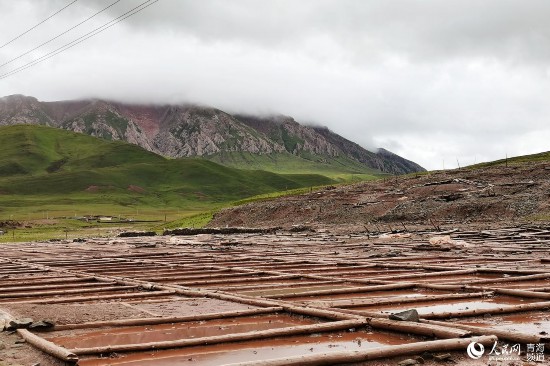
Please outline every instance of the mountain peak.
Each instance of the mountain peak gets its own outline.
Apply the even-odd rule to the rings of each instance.
[[[38,101],[35,97],[23,95],[24,94],[12,94],[14,95],[3,96],[5,97],[0,97],[0,100],[7,101],[12,101],[10,102],[17,101],[27,100],[32,101]]]

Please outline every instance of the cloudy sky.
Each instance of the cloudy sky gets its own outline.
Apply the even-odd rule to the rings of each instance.
[[[321,124],[367,148],[384,147],[431,169],[451,168],[504,157],[550,150],[550,0],[268,0],[122,0],[63,35],[49,42],[52,38],[112,4],[116,0],[79,0],[35,29],[10,43],[3,45],[74,0],[0,0],[0,60],[0,95],[26,94],[45,101],[94,97],[131,102],[164,103],[194,102],[213,106],[232,112],[291,115],[301,122]],[[20,69],[145,2],[149,7],[99,34],[57,55],[26,69]],[[44,46],[21,56],[46,41]]]

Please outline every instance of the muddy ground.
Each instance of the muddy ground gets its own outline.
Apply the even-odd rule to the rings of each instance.
[[[55,325],[54,330],[33,332],[58,346],[77,351],[85,348],[184,340],[193,345],[130,352],[118,351],[96,351],[79,356],[81,366],[102,365],[214,365],[338,352],[352,352],[386,346],[431,341],[437,337],[373,327],[368,319],[382,318],[405,309],[416,309],[423,320],[444,322],[451,327],[463,324],[487,327],[481,334],[491,335],[492,329],[508,330],[541,339],[550,321],[548,313],[550,297],[550,230],[538,227],[511,227],[485,231],[458,230],[442,233],[435,230],[400,233],[332,233],[326,230],[299,232],[212,234],[142,238],[91,239],[83,242],[29,243],[2,246],[0,257],[0,307],[5,317],[52,321]],[[61,365],[65,364],[24,343],[16,333],[0,332],[1,365]],[[472,360],[461,350],[439,349],[423,355],[424,365],[529,365],[525,351],[516,361],[491,363],[487,358]],[[359,364],[368,366],[394,365],[423,353],[409,356],[389,357]],[[317,332],[314,327],[321,324],[334,324],[339,319],[358,321],[356,326]],[[292,329],[297,326],[313,327],[303,333],[264,337],[261,333]],[[146,322],[141,325],[126,325],[111,323],[128,320]],[[448,359],[439,361],[432,358],[449,352]],[[155,324],[151,322],[170,318],[169,323]],[[220,342],[207,337],[230,337]],[[248,338],[230,341],[248,333]],[[329,311],[329,315],[319,315],[318,311]]]

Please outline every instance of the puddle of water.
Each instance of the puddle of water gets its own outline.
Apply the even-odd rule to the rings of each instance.
[[[397,262],[407,264],[418,264],[418,262],[433,262],[435,263],[440,262],[444,262],[444,260],[437,258],[428,257],[426,258],[417,258],[419,257],[413,259],[409,258],[392,258],[393,263]],[[386,262],[388,258],[375,258],[371,260],[374,262]]]
[[[263,266],[260,267],[267,269],[272,269],[276,271],[298,271],[301,273],[308,273],[321,272],[341,269],[343,270],[347,267],[341,267],[329,265],[309,264],[294,264],[290,265],[285,265]]]
[[[325,333],[308,336],[300,336],[270,339],[208,346],[192,347],[184,349],[137,353],[125,355],[117,359],[86,359],[80,361],[78,365],[87,366],[114,365],[137,366],[153,365],[158,366],[173,366],[186,365],[215,366],[223,364],[252,361],[330,352],[366,350],[388,345],[395,345],[415,342],[419,340],[406,335],[388,333],[346,332]]]
[[[37,285],[32,283],[27,285],[26,282],[15,284],[11,284],[8,286],[0,285],[4,293],[11,292],[38,291],[56,290],[65,289],[74,289],[98,287],[102,287],[108,284],[90,281],[89,282],[71,283],[65,283]],[[23,287],[23,290],[17,290],[17,288],[20,288]]]
[[[187,283],[191,285],[195,283],[205,284],[214,283],[212,284],[223,282],[220,283],[245,282],[249,279],[253,279],[254,282],[259,281],[266,279],[267,280],[274,275],[266,274],[229,274],[223,276],[212,278],[201,278],[197,279],[191,278],[187,280],[179,279],[180,282],[183,286]]]
[[[504,259],[487,259],[483,260],[475,259],[462,259],[460,260],[449,260],[447,261],[453,262],[457,264],[475,264],[479,265],[494,264],[499,264],[504,263],[507,261]],[[514,263],[522,260],[513,260]]]
[[[242,277],[237,280],[224,283],[215,283],[207,284],[209,283],[195,285],[191,284],[183,284],[183,286],[194,288],[215,288],[221,290],[229,290],[233,287],[240,287],[248,285],[254,285],[258,286],[274,284],[298,284],[304,280],[300,279],[293,279],[283,280],[271,278],[256,280],[252,281],[248,281],[246,277]],[[171,283],[175,283],[180,284],[182,281],[170,281]]]
[[[326,276],[341,276],[345,275],[352,276],[352,275],[367,276],[373,275],[374,276],[387,276],[396,274],[400,274],[404,273],[411,274],[411,270],[399,270],[377,269],[365,269],[357,268],[349,267],[351,268],[324,269],[320,269],[312,271],[300,271],[300,273],[309,273]],[[423,273],[423,271],[418,271],[418,273]]]
[[[357,273],[343,274],[339,275],[335,274],[329,276],[335,276],[347,278],[370,279],[382,279],[387,278],[391,276],[407,275],[425,274],[427,271],[414,271],[409,270],[405,271],[397,271],[393,272],[385,271],[380,271],[369,273]]]
[[[512,288],[523,289],[521,288],[542,287],[550,287],[550,279],[541,279],[539,280],[530,280],[522,281],[508,282],[484,283],[483,286],[489,287],[504,288],[508,289]]]
[[[84,348],[110,345],[131,344],[199,338],[229,334],[233,334],[303,325],[318,323],[310,319],[282,314],[268,315],[204,321],[129,327],[110,329],[81,333],[76,338],[73,334],[55,337],[49,337],[48,340],[67,348],[84,347]]]
[[[425,278],[412,279],[408,279],[409,281],[414,282],[418,282],[441,283],[466,283],[472,281],[486,279],[502,278],[502,275],[486,274],[469,274],[465,275],[457,275],[443,276],[437,277],[437,276]]]
[[[125,271],[125,275],[132,275],[132,277],[141,278],[158,278],[160,279],[174,277],[184,277],[192,279],[195,278],[204,278],[210,276],[222,276],[230,273],[229,269],[224,270],[220,270],[188,271],[177,269],[173,269],[171,270],[156,270],[145,273],[143,271],[139,272],[138,271],[130,273],[126,272]]]
[[[550,329],[550,315],[546,312],[539,312],[535,313],[531,313],[511,314],[486,318],[479,318],[471,319],[471,321],[465,322],[461,321],[460,324],[488,327],[497,329],[522,332],[532,334],[538,334],[541,332],[548,332]]]
[[[46,283],[46,284],[53,280],[53,283],[58,283],[69,282],[75,280],[79,280],[77,277],[60,275],[60,276],[49,275],[47,276],[13,276],[5,278],[0,279],[0,286],[8,285],[12,286],[14,285],[21,286],[22,282],[28,285],[38,285]]]
[[[157,297],[156,291],[142,291],[135,288],[122,289],[118,289],[114,285],[112,290],[102,291],[98,291],[96,294],[92,293],[80,293],[62,294],[46,294],[40,297],[34,296],[24,296],[13,298],[0,298],[0,303],[19,301],[42,303],[47,303],[47,301],[54,301],[58,299],[66,299],[66,302],[93,302],[102,300],[101,296],[113,296],[120,295],[122,300],[127,295],[133,295],[137,298],[144,298]],[[110,301],[115,301],[118,299],[114,298]]]
[[[378,311],[385,314],[389,314],[414,308],[418,311],[419,315],[425,315],[433,313],[440,313],[461,311],[468,310],[476,310],[491,309],[513,305],[523,304],[533,302],[533,301],[515,297],[498,296],[500,297],[496,297],[483,299],[478,298],[472,299],[454,299],[433,301],[425,302],[409,303],[401,305],[397,304],[391,305],[383,305],[354,308],[358,310]]]
[[[412,297],[428,295],[435,295],[446,294],[442,292],[420,289],[406,289],[404,290],[376,291],[359,293],[339,294],[331,295],[309,296],[291,298],[292,301],[321,301],[326,300],[326,301],[346,299],[366,299],[370,300],[375,299],[397,297]]]
[[[322,285],[318,286],[298,287],[291,287],[272,289],[261,290],[249,291],[239,291],[238,293],[245,295],[254,296],[280,295],[291,293],[301,293],[305,292],[323,290],[344,288],[350,285],[334,284],[336,285]]]

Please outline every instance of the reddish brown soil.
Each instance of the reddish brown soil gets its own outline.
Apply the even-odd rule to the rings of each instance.
[[[88,187],[85,190],[85,191],[90,192],[98,192],[100,188],[101,187],[94,185],[92,185]]]
[[[513,227],[486,231],[458,230],[444,234],[427,231],[392,234],[314,232],[265,234],[220,234],[154,238],[155,247],[140,247],[151,238],[98,239],[85,242],[23,243],[0,246],[0,309],[13,317],[53,320],[61,329],[34,333],[57,344],[79,349],[95,345],[107,348],[81,356],[81,365],[215,365],[288,356],[303,356],[342,351],[349,352],[430,340],[434,338],[378,328],[367,318],[399,310],[417,309],[422,317],[436,317],[451,327],[457,323],[477,324],[489,328],[482,334],[492,334],[492,328],[524,331],[534,337],[547,330],[548,291],[499,294],[496,287],[507,289],[517,284],[535,287],[544,286],[549,278],[550,229],[538,227]],[[59,366],[63,364],[24,344],[16,344],[18,335],[0,331],[0,340],[5,348],[0,354],[0,365],[40,365]],[[186,344],[165,349],[157,344],[141,351],[111,351],[117,344],[182,340]],[[466,366],[489,366],[487,354],[480,362],[469,359],[464,349],[451,353],[451,361],[441,363],[427,359],[424,365],[456,364]],[[340,319],[354,319],[351,327],[318,331],[319,326],[333,325],[331,316],[319,315],[318,311],[329,311]],[[410,356],[360,363],[366,366],[394,365]],[[308,328],[284,337],[271,333],[296,326]],[[140,324],[89,324],[95,321],[124,321],[131,319]],[[270,337],[262,339],[258,334],[269,330]],[[238,342],[233,336],[249,335]],[[494,312],[495,306],[508,312]],[[364,316],[358,320],[355,316],[359,311]],[[207,337],[233,337],[215,340]],[[510,366],[514,363],[496,363]]]
[[[68,324],[81,323],[95,321],[102,321],[128,318],[151,317],[148,313],[119,304],[113,303],[107,303],[103,304],[3,304],[0,306],[14,317],[29,317],[35,320],[42,320],[44,319],[53,321],[57,324]]]
[[[128,189],[128,191],[139,193],[144,193],[145,191],[145,189],[139,186],[133,185],[129,185],[127,189]]]
[[[38,364],[41,366],[62,366],[69,365],[46,354],[25,343],[21,343],[21,338],[15,333],[10,334],[6,332],[0,332],[0,366],[29,366]]]
[[[127,115],[145,132],[148,137],[154,137],[158,133],[160,126],[160,122],[162,118],[162,115],[160,111],[160,108],[152,106],[150,107],[146,106],[130,105],[120,105],[119,107],[122,113]]]
[[[210,313],[234,311],[252,309],[257,307],[247,305],[214,299],[197,298],[183,301],[179,300],[160,302],[161,303],[153,302],[149,303],[145,302],[141,303],[133,303],[132,305],[137,308],[160,316],[169,317],[173,317],[204,314]]]
[[[468,169],[435,172],[419,175],[412,175],[325,189],[302,195],[285,197],[273,200],[252,203],[224,210],[216,215],[210,227],[241,226],[282,226],[288,228],[294,225],[305,225],[316,228],[323,227],[344,230],[357,229],[376,231],[394,229],[403,229],[402,223],[427,227],[451,225],[476,225],[484,228],[525,221],[529,222],[536,218],[550,217],[550,163],[534,163],[507,167],[500,166],[474,170]]]

